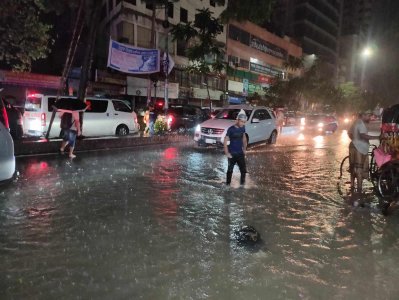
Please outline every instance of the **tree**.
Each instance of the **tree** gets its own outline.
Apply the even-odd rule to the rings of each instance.
[[[32,62],[38,59],[46,57],[49,52],[49,46],[52,42],[49,32],[52,27],[43,23],[40,19],[40,15],[44,10],[43,2],[38,0],[37,1],[27,0],[3,0],[0,12],[0,60],[14,69],[19,70],[30,70]]]
[[[173,40],[184,40],[189,45],[186,51],[186,54],[189,60],[189,66],[186,68],[189,73],[197,73],[204,76],[209,99],[209,93],[208,78],[210,73],[220,73],[225,67],[225,63],[223,57],[222,45],[215,39],[223,30],[223,26],[220,19],[212,16],[212,12],[207,8],[202,9],[199,9],[194,22],[189,22],[186,24],[181,24],[173,25],[171,31]]]

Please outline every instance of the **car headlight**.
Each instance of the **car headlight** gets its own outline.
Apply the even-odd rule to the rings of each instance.
[[[196,133],[201,132],[201,126],[199,125],[197,125],[195,129],[195,131]]]
[[[324,123],[320,122],[319,124],[318,122],[318,127],[320,128],[324,126]]]

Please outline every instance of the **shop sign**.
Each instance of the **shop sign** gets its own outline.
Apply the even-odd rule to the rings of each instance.
[[[258,82],[262,83],[271,84],[273,83],[274,79],[274,78],[269,76],[259,75],[258,78]]]
[[[0,70],[0,80],[3,84],[7,84],[23,86],[36,87],[55,89],[58,89],[60,86],[60,81],[61,77],[57,76],[38,74],[32,73],[18,72],[4,71]]]
[[[243,91],[243,82],[234,81],[232,80],[228,80],[228,90],[233,92],[242,93]]]
[[[208,93],[207,89],[197,88],[193,88],[193,97],[199,99],[208,99]],[[221,99],[221,95],[223,95],[223,91],[215,90],[209,90],[209,96],[211,100],[219,100]]]
[[[265,53],[276,57],[282,59],[286,59],[287,53],[287,51],[277,46],[265,41],[261,39],[251,35],[250,46],[251,47]]]
[[[256,72],[266,74],[273,76],[280,76],[282,75],[282,71],[277,70],[273,68],[250,62],[250,70]]]
[[[249,88],[248,92],[251,94],[256,93],[260,95],[264,95],[265,94],[264,87],[262,85],[251,83],[249,83]]]

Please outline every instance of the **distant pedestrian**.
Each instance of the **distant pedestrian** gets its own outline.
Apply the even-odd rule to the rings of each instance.
[[[247,120],[247,116],[243,110],[237,116],[236,124],[228,128],[226,136],[224,140],[224,151],[228,159],[228,168],[227,172],[226,185],[230,185],[232,177],[233,170],[236,163],[238,164],[240,171],[241,175],[240,182],[241,185],[245,184],[245,179],[247,171],[245,157],[247,145],[247,140],[245,132],[245,124]]]
[[[276,123],[278,130],[279,134],[281,134],[284,123],[284,117],[285,119],[284,113],[281,109],[277,110],[276,115]]]
[[[157,119],[157,114],[155,113],[154,106],[155,105],[151,104],[149,106],[149,115],[148,119],[149,119],[148,123],[149,131],[149,135],[151,138],[154,134],[155,133],[154,128],[155,123]]]
[[[73,153],[75,146],[76,141],[76,137],[81,135],[81,128],[80,123],[79,112],[75,111],[70,112],[61,112],[61,128],[63,131],[63,140],[60,149],[60,153],[63,154],[67,145],[69,145],[69,158],[73,158],[77,157]]]

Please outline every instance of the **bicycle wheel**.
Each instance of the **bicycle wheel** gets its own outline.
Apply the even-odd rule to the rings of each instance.
[[[377,183],[378,179],[378,167],[375,160],[374,153],[372,152],[370,153],[369,170],[369,174],[370,180],[374,187]]]
[[[399,165],[394,163],[387,163],[385,166],[380,169],[380,174],[378,178],[378,189],[380,193],[381,197],[385,198],[388,197],[394,197],[398,195],[399,193]]]
[[[339,179],[349,179],[350,181],[350,171],[349,160],[349,156],[346,156],[342,161],[340,165],[340,174]]]

